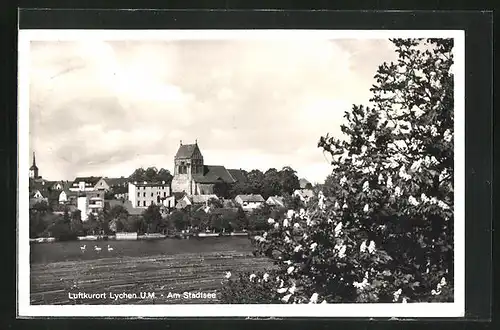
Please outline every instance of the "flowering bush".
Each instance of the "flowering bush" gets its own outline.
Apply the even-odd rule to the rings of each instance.
[[[303,303],[368,302],[424,302],[453,300],[453,134],[453,41],[448,39],[408,40],[392,39],[399,57],[398,63],[382,64],[375,76],[376,83],[373,87],[372,107],[355,106],[345,114],[346,122],[341,128],[346,138],[341,140],[326,136],[320,139],[319,146],[332,155],[333,172],[326,180],[323,189],[304,209],[289,210],[283,220],[269,219],[270,229],[253,239],[257,253],[273,260],[276,268],[268,273],[272,280],[264,281],[260,274],[242,274],[236,279],[229,278],[223,290],[223,300],[233,303],[268,302]]]

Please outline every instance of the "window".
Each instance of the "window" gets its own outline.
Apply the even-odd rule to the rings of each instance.
[[[143,195],[143,197],[146,197],[146,192],[144,192]]]
[[[164,197],[166,197],[167,193],[165,191],[164,193]]]
[[[151,197],[155,196],[153,195],[155,194],[151,193]]]
[[[137,201],[137,206],[140,206],[140,201]]]
[[[146,201],[143,201],[143,206],[146,206]]]
[[[137,196],[140,197],[140,192],[139,193],[138,191]]]

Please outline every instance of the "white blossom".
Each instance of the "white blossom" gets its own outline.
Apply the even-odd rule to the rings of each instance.
[[[303,238],[304,240],[308,238],[308,236],[305,232],[303,235]]]
[[[295,267],[294,266],[290,266],[287,270],[287,273],[290,274],[295,270]]]
[[[298,223],[294,223],[293,227],[298,229],[299,227],[300,229],[300,224]]]
[[[365,204],[363,211],[366,213],[370,212],[369,211],[369,205],[367,204]]]
[[[339,233],[340,234],[342,230],[342,222],[339,222],[336,226],[334,230],[335,234],[335,237],[338,237]]]
[[[263,280],[266,282],[267,282],[269,278],[269,274],[267,273],[266,272],[263,276]]]
[[[346,253],[346,245],[343,245],[340,249],[340,251],[338,253],[338,257],[341,258],[345,257]]]
[[[227,273],[226,271],[225,278],[228,279],[232,276],[230,275],[232,275],[230,271],[228,271]]]
[[[436,127],[435,126],[431,126],[430,129],[431,135],[435,137],[436,136],[438,135],[438,132]]]
[[[339,182],[342,187],[347,181],[347,179],[344,175],[340,180],[340,182]]]
[[[443,209],[445,209],[445,210],[450,208],[446,203],[440,200],[439,202],[438,200],[438,206]]]
[[[444,140],[447,142],[451,142],[453,138],[453,134],[448,128],[444,133]]]
[[[342,207],[343,209],[347,209],[348,207],[347,203],[344,203]]]
[[[401,196],[401,191],[400,187],[395,187],[394,192],[394,193],[396,197]]]
[[[276,291],[281,294],[287,292],[288,290],[288,288],[280,288]]]
[[[335,210],[336,209],[339,209],[340,207],[340,206],[337,200],[334,205]]]
[[[364,145],[361,147],[361,154],[365,154],[366,153],[368,148],[366,147],[368,146]]]
[[[288,302],[291,296],[291,294],[288,294],[284,296],[281,300],[286,303],[287,302]]]
[[[283,227],[288,227],[289,225],[288,219],[284,219],[283,223]]]
[[[399,298],[402,292],[402,291],[401,287],[400,289],[394,292],[393,295],[393,300],[394,302],[398,300],[399,300]]]
[[[421,165],[423,160],[421,159],[420,159],[416,161],[411,165],[410,169],[415,172],[419,171],[421,169]]]
[[[363,188],[362,188],[364,192],[367,192],[369,189],[369,182],[367,181],[366,180],[363,184]]]
[[[323,304],[327,304],[327,302],[328,301],[324,300],[320,303]]]
[[[299,212],[299,215],[302,219],[306,214],[306,212],[302,207]]]
[[[310,303],[314,304],[317,303],[318,298],[318,294],[317,293],[313,293],[313,294],[310,299]]]
[[[372,133],[368,139],[368,141],[372,143],[375,142],[375,134],[373,131]]]
[[[360,246],[360,252],[364,253],[365,252],[367,248],[366,241],[363,241]]]
[[[318,244],[314,242],[314,244],[313,242],[310,246],[311,251],[315,251],[316,248]]]
[[[287,235],[284,240],[285,243],[290,243],[291,241],[291,240]]]
[[[440,283],[441,286],[445,286],[447,283],[445,278],[443,276]]]
[[[264,238],[268,237],[267,236],[267,232],[264,232],[262,236]]]
[[[420,199],[421,197],[421,199],[424,203],[429,201],[429,198],[423,193],[422,192]]]
[[[388,177],[386,184],[387,188],[389,188],[389,189],[393,187],[392,178],[393,177],[389,176]]]
[[[372,239],[372,242],[371,240],[368,246],[368,251],[369,253],[373,253],[375,250],[375,243]]]
[[[420,205],[419,204],[419,203],[416,199],[415,197],[411,196],[409,196],[408,201],[411,205],[416,206]]]
[[[291,209],[290,208],[287,212],[287,217],[288,219],[292,218],[295,213],[295,211]]]
[[[378,184],[382,184],[384,178],[383,177],[382,173],[380,173],[378,177]]]
[[[278,229],[279,227],[279,223],[275,223],[274,226],[275,229]]]
[[[294,248],[294,252],[298,252],[302,249],[302,245],[299,245]]]
[[[407,299],[405,296],[402,300],[402,303],[407,303]]]
[[[253,279],[257,276],[255,274],[251,274],[249,277],[249,280],[252,281],[253,281]]]
[[[399,175],[402,179],[407,180],[411,179],[411,175],[407,174],[405,167],[405,165],[402,165],[399,172]]]
[[[275,223],[275,220],[273,218],[269,218],[268,221],[269,224],[271,224]]]
[[[296,290],[296,286],[294,282],[293,285],[289,288],[288,292],[291,292],[289,293],[294,294]]]
[[[292,263],[292,261],[291,260],[287,260],[283,262],[285,263],[283,264],[291,265]]]

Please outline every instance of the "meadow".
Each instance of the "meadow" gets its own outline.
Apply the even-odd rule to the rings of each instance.
[[[263,270],[271,266],[268,259],[253,257],[250,241],[245,237],[213,237],[209,238],[194,238],[186,240],[168,239],[149,241],[81,241],[30,244],[31,273],[30,300],[32,305],[73,304],[153,304],[218,303],[219,299],[218,291],[221,287],[226,271],[230,271],[234,276],[241,272]],[[185,292],[195,293],[202,292],[206,297],[185,299]],[[89,295],[83,298],[74,299],[80,292]],[[95,245],[101,248],[100,252],[93,249]],[[86,251],[80,250],[85,243]],[[108,243],[113,250],[107,249]]]

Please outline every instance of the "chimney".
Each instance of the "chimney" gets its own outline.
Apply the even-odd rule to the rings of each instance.
[[[182,140],[180,140],[180,146],[182,146]]]

